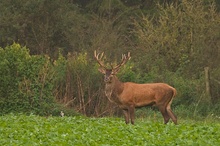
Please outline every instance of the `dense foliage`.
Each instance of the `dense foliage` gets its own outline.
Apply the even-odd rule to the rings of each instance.
[[[121,54],[130,51],[132,59],[121,70],[119,76],[122,81],[131,81],[139,83],[154,82],[165,82],[177,88],[178,94],[173,103],[174,109],[177,115],[194,117],[197,116],[207,116],[220,113],[219,101],[220,99],[220,69],[219,65],[220,61],[220,28],[219,1],[199,0],[190,1],[186,0],[179,1],[177,0],[139,0],[135,1],[129,0],[112,0],[108,1],[90,0],[78,1],[62,0],[55,0],[51,1],[45,0],[22,0],[18,1],[12,0],[3,0],[0,4],[1,11],[0,17],[0,98],[1,114],[13,112],[21,112],[34,113],[42,115],[58,115],[61,109],[69,113],[69,108],[88,116],[120,115],[121,114],[114,105],[108,102],[103,92],[103,88],[102,75],[97,72],[98,66],[93,58],[93,50],[104,51],[106,55],[105,62],[116,64],[119,61]],[[210,67],[210,94],[205,89],[205,82],[204,67]]]
[[[184,122],[178,125],[169,124],[165,125],[156,121],[149,120],[151,121],[142,120],[138,121],[136,125],[126,125],[122,119],[104,118],[86,118],[78,116],[74,117],[51,117],[47,118],[30,115],[31,116],[17,115],[9,115],[0,117],[0,138],[1,145],[71,145],[124,145],[128,146],[141,145],[211,145],[220,145],[220,126],[218,122],[207,123],[193,122],[195,121],[188,122]]]
[[[46,114],[47,111],[51,111],[54,107],[55,101],[52,93],[53,85],[51,82],[54,78],[53,73],[50,69],[51,69],[51,64],[47,56],[31,56],[28,49],[17,44],[12,45],[5,48],[0,48],[0,93],[1,101],[0,99],[1,113],[7,113],[16,111],[23,112],[34,112],[37,114]]]

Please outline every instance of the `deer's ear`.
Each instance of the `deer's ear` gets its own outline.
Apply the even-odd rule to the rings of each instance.
[[[104,68],[100,68],[97,70],[103,74],[107,73],[106,72]]]

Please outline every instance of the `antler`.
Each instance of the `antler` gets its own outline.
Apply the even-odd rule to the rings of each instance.
[[[102,68],[107,69],[103,63],[101,61],[102,57],[103,59],[104,53],[105,52],[102,52],[100,57],[99,58],[100,53],[97,54],[95,49],[94,54],[94,56],[97,61]]]
[[[115,73],[117,73],[122,65],[124,65],[129,59],[130,61],[131,56],[130,58],[130,52],[128,52],[127,56],[124,54],[122,54],[122,58],[120,63],[114,67],[111,65],[112,69],[112,71],[113,69]],[[102,54],[99,53],[97,54],[95,49],[94,54],[94,56],[98,63],[99,63],[100,67],[104,68],[103,69],[107,69],[107,67],[105,67],[105,66],[101,60],[103,58],[104,54],[104,52],[100,53]],[[100,71],[103,72],[105,72],[101,69]]]
[[[116,71],[129,60],[130,60],[131,56],[130,58],[130,52],[128,52],[127,56],[124,54],[122,54],[122,57],[121,61],[117,66],[113,68],[113,70],[117,70]]]

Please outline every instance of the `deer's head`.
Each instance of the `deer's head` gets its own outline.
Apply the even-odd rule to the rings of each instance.
[[[130,61],[131,56],[130,58],[130,52],[128,52],[127,56],[124,54],[122,54],[122,58],[120,63],[114,67],[111,64],[111,69],[109,69],[105,66],[103,62],[101,61],[104,55],[104,53],[100,53],[102,54],[98,53],[98,55],[95,50],[94,52],[94,56],[97,62],[99,63],[100,67],[98,70],[103,74],[104,74],[104,81],[107,83],[111,83],[113,78],[118,72],[119,71],[121,66],[123,66],[129,59]]]

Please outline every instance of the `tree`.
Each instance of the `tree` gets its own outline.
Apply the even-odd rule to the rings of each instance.
[[[80,24],[77,21],[81,19],[79,14],[79,10],[76,5],[72,4],[67,0],[60,2],[60,0],[56,0],[52,2],[45,0],[36,1],[34,0],[27,1],[25,0],[18,1],[10,0],[3,0],[0,5],[2,12],[0,16],[0,32],[3,37],[0,41],[2,47],[12,43],[14,41],[27,46],[30,48],[32,54],[47,54],[51,56],[58,54],[58,48],[64,48],[68,53],[68,48],[70,45],[68,38],[65,34],[70,31],[69,29],[70,25],[75,25],[74,29],[79,29]]]
[[[181,4],[177,5],[172,4],[164,6],[158,4],[159,12],[159,16],[151,18],[150,16],[144,16],[141,23],[136,22],[136,32],[141,44],[142,51],[146,52],[146,55],[142,57],[149,58],[147,64],[149,66],[157,64],[161,70],[167,69],[171,71],[182,71],[186,75],[197,77],[203,70],[204,66],[208,66],[217,67],[217,63],[216,61],[220,59],[218,55],[219,47],[218,43],[220,40],[219,38],[220,34],[218,33],[219,27],[220,18],[218,13],[216,12],[215,3],[209,3],[209,5],[204,5],[202,1],[198,0],[191,2],[184,0]]]

